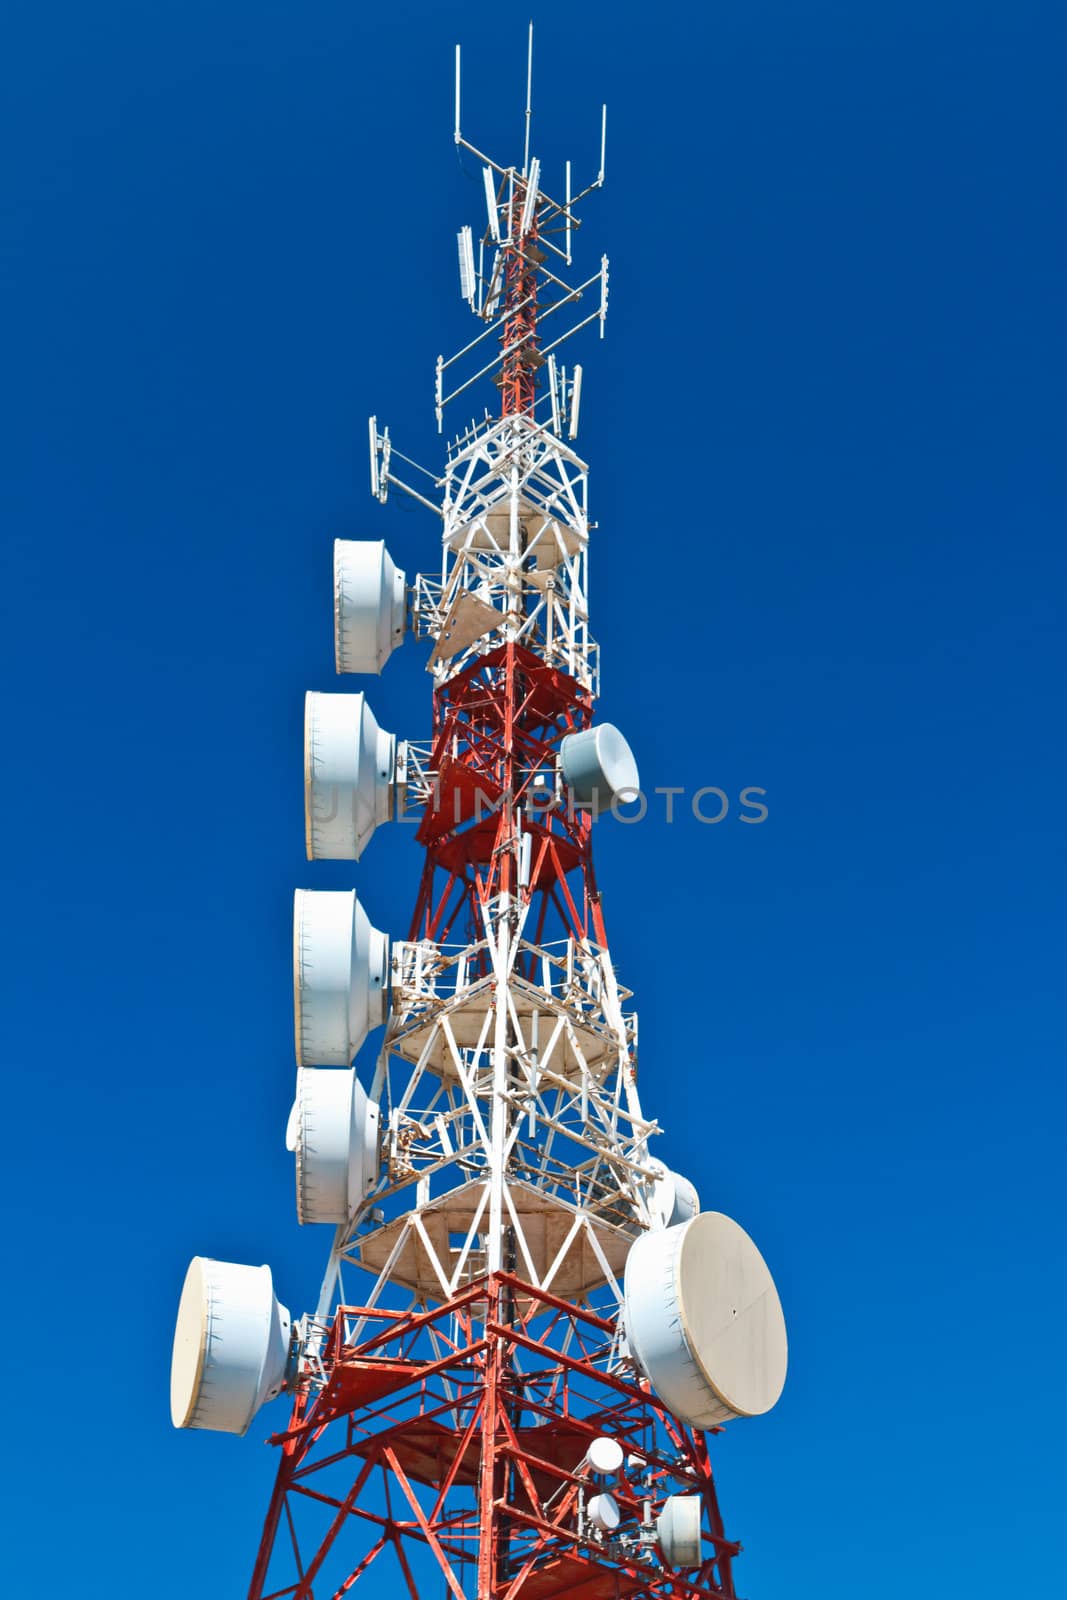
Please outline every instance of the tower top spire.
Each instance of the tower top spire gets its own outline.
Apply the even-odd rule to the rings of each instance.
[[[529,24],[522,166],[506,165],[486,154],[463,135],[461,120],[461,51],[455,46],[455,144],[481,162],[486,206],[486,223],[477,237],[471,224],[460,229],[457,239],[461,296],[484,327],[476,337],[450,358],[438,357],[435,374],[435,412],[440,432],[446,407],[481,379],[490,376],[500,389],[502,416],[534,416],[539,400],[550,403],[554,432],[565,426],[572,438],[576,430],[576,407],[571,385],[558,375],[554,353],[581,328],[598,321],[602,338],[608,303],[608,259],[602,255],[598,272],[574,286],[561,275],[572,268],[572,241],[581,223],[576,207],[604,183],[607,106],[602,107],[599,169],[595,178],[577,193],[572,193],[572,163],[564,162],[562,197],[547,190],[538,157],[531,155],[533,24]],[[599,285],[597,309],[574,320],[574,308]],[[541,325],[563,311],[559,324],[552,323],[546,344]],[[487,362],[483,357],[495,338],[500,352]],[[547,368],[547,388],[538,396],[540,369]]]

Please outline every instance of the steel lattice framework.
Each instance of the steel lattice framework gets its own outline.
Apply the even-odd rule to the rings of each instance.
[[[282,1457],[252,1584],[252,1595],[344,1595],[385,1552],[394,1556],[410,1598],[447,1591],[457,1599],[642,1596],[682,1600],[733,1595],[732,1560],[741,1547],[724,1537],[704,1435],[682,1426],[617,1364],[615,1319],[536,1288],[518,1274],[501,1271],[481,1277],[441,1305],[402,1313],[338,1306],[321,1353],[322,1387],[299,1394],[288,1430],[274,1438]],[[682,1572],[669,1568],[653,1544],[606,1542],[583,1516],[584,1483],[579,1468],[592,1439],[607,1433],[621,1440],[641,1463],[640,1491],[624,1482],[617,1491],[624,1527],[649,1528],[668,1494],[683,1489],[703,1499],[705,1558],[698,1567]],[[276,1541],[286,1546],[296,1578],[282,1587],[267,1587],[267,1572]]]
[[[527,150],[522,168],[497,166],[468,144],[459,129],[457,56],[457,144],[485,163],[489,221],[468,299],[486,326],[462,357],[483,339],[500,341],[494,361],[446,396],[446,362],[437,363],[437,415],[475,379],[493,373],[501,407],[453,441],[431,497],[400,480],[389,435],[371,419],[372,486],[383,501],[392,485],[418,497],[442,519],[441,579],[418,578],[410,594],[415,636],[432,641],[433,731],[426,744],[407,746],[404,783],[426,857],[407,939],[393,946],[390,1013],[370,1095],[383,1106],[383,1160],[378,1186],[336,1234],[315,1317],[308,1318],[289,1426],[274,1436],[280,1464],[249,1591],[251,1599],[344,1596],[385,1559],[412,1600],[448,1592],[458,1600],[598,1600],[732,1598],[735,1545],[723,1534],[705,1435],[685,1426],[659,1403],[629,1356],[619,1318],[622,1270],[633,1239],[651,1225],[656,1166],[636,1084],[637,1021],[614,974],[593,866],[591,814],[570,805],[558,781],[559,740],[591,725],[598,687],[596,647],[589,633],[587,467],[572,448],[581,375],[555,368],[552,317],[599,285],[599,307],[567,333],[606,316],[607,264],[575,290],[563,283],[580,196],[551,199]],[[652,1531],[668,1494],[703,1499],[701,1562],[682,1571],[667,1564]],[[629,1464],[614,1493],[622,1516],[608,1533],[590,1520],[586,1450],[604,1433],[623,1444]],[[369,1286],[351,1302],[346,1291],[358,1271]]]

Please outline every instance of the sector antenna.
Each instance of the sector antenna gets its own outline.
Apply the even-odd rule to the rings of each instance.
[[[606,332],[608,258],[577,271],[584,206],[604,184],[606,112],[590,122],[596,170],[584,186],[537,156],[530,31],[521,162],[498,163],[463,131],[460,53],[455,54],[455,140],[476,217],[457,221],[459,291],[477,330],[433,370],[433,411],[441,433],[466,396],[494,396],[480,418],[460,419],[432,470],[404,457],[376,416],[369,419],[370,491],[379,506],[401,493],[432,516],[439,556],[431,571],[409,575],[390,555],[371,513],[362,539],[343,529],[332,550],[335,663],[342,685],[309,687],[303,724],[307,876],[293,906],[295,1084],[288,1128],[298,1222],[324,1228],[325,1269],[316,1303],[294,1319],[279,1299],[269,1267],[194,1257],[181,1292],[172,1366],[171,1407],[175,1427],[235,1434],[271,1429],[276,1478],[251,1563],[250,1600],[351,1595],[366,1581],[420,1600],[733,1600],[737,1544],[724,1532],[708,1436],[769,1412],[784,1387],[787,1359],[785,1320],[769,1267],[751,1238],[660,1156],[660,1128],[637,1092],[637,1015],[611,959],[604,903],[593,867],[593,835],[640,786],[641,730],[599,716],[599,653],[592,630],[590,559],[611,560],[627,529],[598,530],[589,513],[588,466],[576,449],[584,368],[562,365],[561,346]],[[326,886],[318,862],[359,863],[379,830],[404,815],[421,859],[406,925],[381,895],[365,906],[357,868]],[[420,652],[432,681],[429,730],[387,731],[374,715],[366,685],[401,647]],[[643,1084],[667,1099],[669,1065],[647,1038]]]

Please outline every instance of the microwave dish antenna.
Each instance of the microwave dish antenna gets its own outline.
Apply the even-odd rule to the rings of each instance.
[[[626,796],[635,797],[641,788],[637,764],[629,745],[617,728],[606,722],[566,736],[560,741],[559,754],[560,771],[575,806],[588,809],[603,809]]]
[[[625,1274],[625,1325],[632,1353],[658,1396],[687,1424],[705,1429],[738,1418],[762,1415],[775,1405],[784,1387],[787,1365],[787,1342],[783,1312],[773,1280],[760,1251],[740,1226],[721,1213],[706,1211],[677,1226],[648,1232],[634,1241],[627,1258]]]
[[[396,805],[397,773],[397,737],[380,728],[364,694],[332,694],[309,691],[305,699],[304,767],[305,779],[305,830],[307,859],[359,859],[377,827],[393,818]]]
[[[587,1506],[587,1515],[590,1522],[600,1533],[609,1534],[614,1533],[620,1525],[621,1517],[619,1504],[610,1493],[603,1492],[590,1497]]]
[[[245,1435],[257,1411],[283,1390],[290,1359],[293,1328],[288,1310],[275,1297],[269,1266],[251,1267],[194,1256],[187,1272],[180,1299],[173,1346],[170,1393],[173,1426]]]
[[[300,1068],[297,1075],[296,1097],[290,1121],[291,1148],[295,1156],[298,1222],[342,1224],[363,1203],[378,1178],[380,1162],[380,1108],[367,1094],[352,1069]]]
[[[623,1448],[616,1439],[608,1436],[601,1436],[591,1442],[586,1455],[586,1464],[593,1473],[600,1476],[611,1476],[619,1472],[623,1466],[624,1456]]]
[[[382,541],[353,541],[337,539],[334,546],[334,611],[336,672],[378,674],[405,634],[406,589],[404,572],[396,567]],[[372,463],[376,463],[376,453],[372,448]]]
[[[701,1530],[703,1508],[699,1495],[673,1495],[667,1498],[662,1511],[656,1520],[656,1535],[665,1559],[671,1567],[692,1568],[700,1565],[703,1558]]]
[[[681,1175],[664,1166],[654,1184],[650,1209],[659,1225],[668,1228],[687,1221],[696,1216],[700,1209],[699,1195],[694,1185]]]
[[[293,967],[296,1050],[298,1066],[349,1066],[369,1033],[385,1021],[389,976],[389,942],[387,936],[372,926],[354,891],[296,891],[294,901]]]

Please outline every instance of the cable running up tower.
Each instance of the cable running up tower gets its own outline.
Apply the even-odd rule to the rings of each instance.
[[[434,719],[429,741],[400,740],[379,727],[362,693],[308,694],[304,727],[308,859],[359,859],[378,825],[415,808],[424,863],[407,939],[391,945],[351,891],[298,890],[293,914],[297,1085],[287,1138],[295,1157],[298,1219],[335,1228],[317,1307],[294,1322],[275,1297],[270,1271],[195,1257],[182,1292],[171,1372],[175,1426],[245,1433],[262,1406],[284,1390],[292,1409],[273,1439],[279,1465],[249,1588],[250,1600],[341,1598],[379,1561],[391,1559],[411,1600],[447,1592],[456,1600],[732,1600],[735,1555],[719,1514],[706,1436],[730,1420],[769,1411],[784,1385],[787,1342],[771,1274],[750,1238],[652,1153],[659,1126],[644,1114],[636,1084],[637,1020],[612,965],[591,852],[593,818],[639,786],[635,760],[617,728],[594,720],[599,660],[589,629],[587,466],[576,453],[582,373],[557,364],[556,350],[607,312],[608,263],[574,289],[566,282],[580,201],[604,182],[604,121],[599,175],[576,196],[566,164],[562,200],[548,194],[529,150],[531,38],[523,167],[501,167],[461,134],[457,49],[455,143],[482,163],[487,213],[476,255],[470,227],[457,236],[461,293],[482,326],[472,342],[435,369],[436,418],[473,385],[492,376],[501,404],[450,441],[443,472],[425,489],[403,481],[389,432],[370,419],[371,492],[384,504],[391,489],[413,496],[440,520],[441,576],[405,578],[380,542],[336,541],[333,608],[338,672],[378,673],[407,632],[430,645]],[[370,1033],[386,1032],[368,1085],[352,1065]]]

